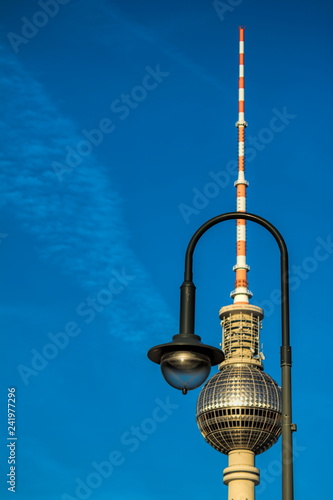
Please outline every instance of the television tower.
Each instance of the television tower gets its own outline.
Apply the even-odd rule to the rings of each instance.
[[[259,471],[255,466],[255,456],[270,448],[277,440],[281,432],[281,389],[273,379],[263,371],[263,354],[259,351],[261,322],[263,318],[263,309],[248,302],[252,295],[248,288],[247,274],[249,270],[246,260],[246,221],[240,218],[236,223],[236,264],[233,268],[236,274],[234,290],[230,293],[233,303],[221,308],[219,312],[222,328],[222,349],[226,358],[219,366],[219,372],[212,377],[201,390],[197,404],[197,424],[203,436],[210,445],[220,452],[228,455],[228,467],[223,470],[223,481],[228,487],[228,500],[255,500],[255,485],[259,485]],[[244,76],[244,27],[239,27],[239,73],[238,96],[238,118],[236,125],[238,132],[238,177],[235,182],[237,203],[237,212],[246,212],[246,191],[248,183],[245,179],[245,130],[247,126],[245,119]]]

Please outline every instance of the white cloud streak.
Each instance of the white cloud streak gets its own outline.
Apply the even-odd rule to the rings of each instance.
[[[65,145],[75,144],[81,139],[73,123],[61,115],[48,97],[43,87],[22,68],[16,58],[0,47],[0,93],[2,97],[0,105],[0,124],[1,150],[0,154],[2,201],[6,208],[15,214],[25,230],[34,235],[40,242],[38,247],[41,257],[55,264],[65,273],[72,276],[85,291],[93,294],[105,287],[114,268],[120,272],[124,267],[128,274],[136,276],[124,293],[118,295],[113,303],[106,309],[110,324],[110,333],[128,340],[143,340],[146,334],[152,335],[159,331],[161,324],[174,330],[176,324],[159,293],[152,284],[149,276],[131,249],[122,214],[120,197],[111,184],[106,167],[98,163],[92,154],[85,158],[65,182],[59,183],[54,172],[50,166],[53,161],[63,162]]]

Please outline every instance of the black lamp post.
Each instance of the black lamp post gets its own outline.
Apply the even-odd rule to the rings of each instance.
[[[245,219],[261,225],[273,235],[280,249],[280,267],[282,306],[282,343],[281,347],[282,409],[282,500],[293,500],[293,452],[292,433],[295,429],[295,424],[292,424],[291,391],[291,353],[289,323],[289,312],[288,251],[284,240],[280,233],[271,223],[257,215],[243,212],[232,212],[219,215],[205,222],[193,235],[188,245],[185,258],[184,282],[181,287],[180,314],[180,333],[174,336],[171,342],[153,347],[147,352],[150,360],[161,365],[162,372],[167,382],[174,387],[182,390],[185,395],[188,390],[199,387],[207,378],[211,367],[223,361],[224,356],[221,350],[201,343],[201,338],[194,334],[195,302],[195,286],[193,282],[193,254],[197,243],[206,231],[217,224],[232,219]]]

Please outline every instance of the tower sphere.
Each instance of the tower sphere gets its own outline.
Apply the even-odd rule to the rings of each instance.
[[[281,390],[275,381],[258,366],[251,364],[238,363],[226,365],[206,383],[200,393],[197,404],[197,424],[202,434],[208,443],[217,450],[225,454],[237,449],[250,450],[256,455],[261,453],[271,447],[277,440],[281,432]]]

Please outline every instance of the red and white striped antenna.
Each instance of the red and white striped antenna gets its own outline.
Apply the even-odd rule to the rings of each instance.
[[[244,74],[244,27],[239,27],[239,71],[238,94],[238,120],[235,125],[238,129],[238,177],[235,182],[236,192],[236,210],[239,212],[246,212],[246,190],[248,183],[245,179],[245,129],[247,125],[245,118]],[[234,303],[248,303],[252,294],[248,289],[247,273],[250,269],[246,262],[246,219],[240,219],[236,221],[236,265],[232,268],[236,273],[235,288],[230,295],[234,299]]]

